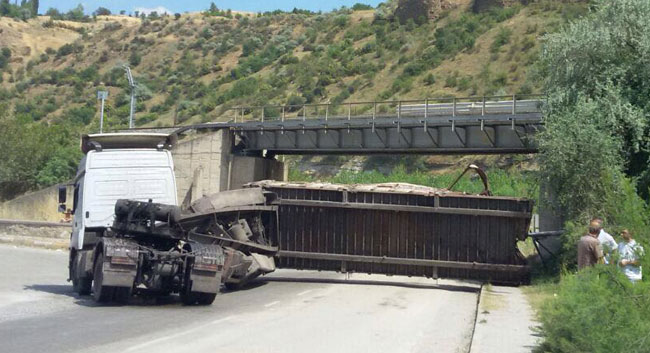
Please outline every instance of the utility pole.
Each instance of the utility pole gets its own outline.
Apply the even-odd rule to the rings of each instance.
[[[135,84],[129,66],[125,65],[124,66],[124,67],[126,71],[127,77],[131,91],[130,111],[129,124],[129,129],[132,129],[134,126],[134,122],[135,90]]]
[[[98,91],[97,94],[97,98],[102,101],[101,102],[100,119],[100,134],[103,133],[104,112],[104,103],[108,96],[108,91]]]

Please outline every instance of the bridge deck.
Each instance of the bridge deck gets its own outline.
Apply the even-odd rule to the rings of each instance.
[[[236,151],[251,154],[260,154],[264,151],[274,154],[368,154],[401,153],[451,154],[474,153],[486,154],[505,153],[535,153],[538,149],[531,137],[542,127],[541,99],[519,99],[490,101],[483,97],[478,101],[456,101],[441,103],[432,103],[428,100],[414,101],[359,103],[347,103],[343,105],[324,104],[296,106],[250,107],[233,108],[230,112],[234,114],[229,123],[211,123],[195,125],[190,128],[230,128],[238,139]],[[354,104],[363,106],[354,108]]]

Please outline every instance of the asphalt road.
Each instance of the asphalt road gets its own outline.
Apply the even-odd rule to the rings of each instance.
[[[75,296],[66,280],[67,252],[0,246],[0,352],[291,352],[466,352],[470,344],[476,311],[478,285],[467,282],[443,281],[416,278],[361,275],[347,276],[343,274],[307,271],[280,270],[253,283],[248,289],[232,292],[222,292],[211,306],[183,306],[175,295],[160,301],[134,298],[127,306],[96,306],[90,297]]]

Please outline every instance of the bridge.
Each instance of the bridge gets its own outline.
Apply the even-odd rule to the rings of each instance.
[[[219,119],[227,119],[228,123],[204,123],[181,128],[180,132],[189,129],[218,129],[229,128],[236,136],[235,153],[247,155],[306,154],[376,154],[399,153],[442,154],[483,154],[534,153],[538,151],[533,137],[542,127],[543,96],[535,95],[502,96],[410,100],[379,102],[332,103],[293,105],[239,107],[227,109]]]

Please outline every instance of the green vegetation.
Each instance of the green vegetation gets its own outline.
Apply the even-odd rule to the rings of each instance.
[[[22,0],[20,5],[16,4],[11,4],[9,0],[0,0],[0,16],[17,18],[25,21],[30,18],[36,17],[38,14],[39,0]]]
[[[404,163],[396,167],[387,175],[374,170],[362,172],[343,171],[332,177],[319,181],[344,184],[367,184],[401,182],[440,188],[448,188],[460,173],[432,174],[421,169],[408,170]],[[531,173],[494,169],[487,172],[490,184],[491,191],[497,196],[526,197],[537,201],[538,190],[536,176]],[[468,172],[456,185],[452,190],[478,194],[483,190],[483,185],[479,178],[471,177]],[[290,169],[289,180],[294,181],[316,181],[316,179],[294,169]]]
[[[540,136],[540,162],[542,182],[549,186],[549,193],[556,196],[555,211],[566,216],[566,233],[563,237],[564,247],[558,265],[567,272],[575,268],[575,249],[578,238],[585,233],[588,220],[597,215],[606,218],[606,228],[615,236],[620,228],[629,228],[637,241],[646,247],[650,246],[649,211],[643,196],[647,199],[650,177],[648,165],[650,132],[648,121],[650,110],[647,99],[650,70],[641,63],[648,59],[648,37],[650,33],[650,0],[623,0],[614,2],[602,0],[595,2],[593,13],[554,34],[546,35],[539,71],[549,95],[545,130]],[[650,327],[650,282],[646,272],[643,282],[631,285],[615,266],[601,266],[576,274],[565,272],[557,288],[557,296],[547,300],[540,313],[545,341],[540,350],[558,352],[647,352]],[[648,255],[640,261],[647,269]]]
[[[73,129],[63,125],[54,125],[44,130],[41,126],[31,124],[27,121],[20,121],[16,119],[8,119],[5,114],[6,110],[0,104],[0,137],[0,149],[4,150],[6,158],[0,158],[0,189],[3,197],[10,198],[25,192],[36,186],[47,186],[70,177],[75,172],[77,163],[81,156],[76,140],[78,136]],[[56,148],[50,148],[54,146],[64,146]]]
[[[84,8],[80,3],[78,6],[72,9],[65,13],[62,13],[58,10],[54,8],[50,8],[47,10],[45,15],[50,17],[53,20],[62,20],[80,22],[89,22],[93,19],[84,13]]]
[[[537,352],[649,352],[648,334],[650,330],[650,286],[648,282],[642,282],[634,285],[614,266],[599,265],[595,268],[586,270],[576,274],[564,275],[558,286],[552,287],[556,292],[541,304],[539,319],[543,325],[542,333],[545,339],[541,346],[537,348]]]

